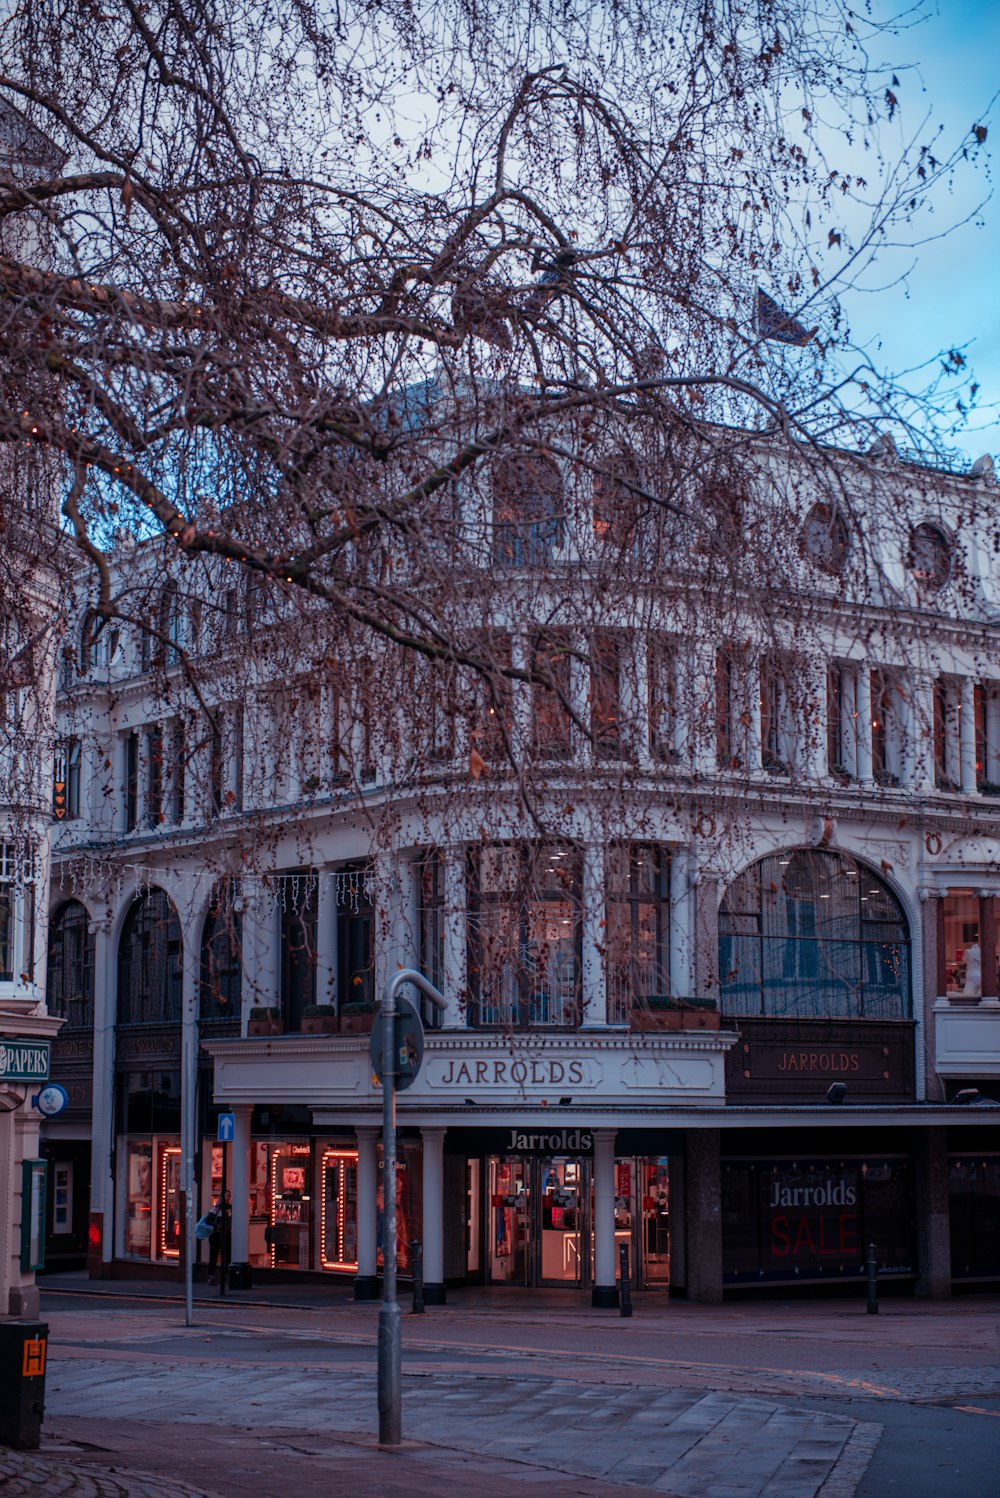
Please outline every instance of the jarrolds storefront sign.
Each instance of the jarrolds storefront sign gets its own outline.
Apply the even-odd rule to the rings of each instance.
[[[793,1161],[728,1160],[723,1162],[723,1242],[724,1282],[731,1284],[863,1277],[868,1243],[875,1242],[880,1273],[904,1275],[914,1272],[914,1201],[912,1165],[907,1157]]]

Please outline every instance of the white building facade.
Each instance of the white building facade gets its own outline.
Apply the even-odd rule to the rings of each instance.
[[[275,665],[270,642],[283,623],[252,584],[185,577],[155,542],[119,550],[115,568],[157,578],[156,632],[111,625],[94,641],[74,616],[59,701],[48,1009],[63,1019],[53,1075],[70,1090],[70,1109],[44,1131],[51,1171],[71,1196],[61,1231],[50,1221],[50,1264],[87,1258],[94,1275],[178,1273],[184,1251],[183,1185],[190,1166],[199,1214],[226,1184],[233,1191],[232,1275],[337,1274],[376,1296],[381,1258],[380,1090],[372,1078],[368,1033],[382,984],[401,967],[421,968],[447,997],[444,1016],[428,1013],[424,1067],[399,1102],[400,1266],[407,1272],[418,1241],[429,1300],[465,1283],[569,1286],[614,1305],[624,1248],[634,1283],[708,1301],[769,1286],[862,1282],[870,1242],[885,1276],[918,1295],[1000,1280],[1000,870],[1000,588],[989,530],[968,517],[996,506],[991,473],[917,475],[901,463],[881,480],[893,497],[894,527],[877,560],[879,586],[861,595],[843,580],[876,533],[869,507],[803,501],[785,517],[801,555],[801,598],[786,619],[758,607],[744,632],[707,609],[694,629],[629,540],[636,586],[569,604],[609,534],[593,492],[526,528],[493,509],[488,624],[500,685],[406,674],[374,656],[367,671],[310,658],[297,679]],[[185,684],[184,651],[203,663],[199,701]],[[236,1115],[230,1157],[216,1139],[219,1111]],[[250,662],[237,689],[225,662]]]

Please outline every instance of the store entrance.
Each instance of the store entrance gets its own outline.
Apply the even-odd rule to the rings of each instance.
[[[584,1251],[590,1240],[591,1165],[588,1160],[569,1157],[503,1156],[488,1160],[487,1273],[488,1282],[533,1287],[542,1285],[588,1288],[590,1281],[590,1255]]]
[[[492,1156],[487,1162],[489,1187],[486,1203],[486,1278],[489,1283],[526,1287],[551,1286],[590,1289],[593,1282],[593,1161],[581,1157]],[[619,1248],[627,1246],[631,1281],[635,1289],[668,1289],[670,1280],[670,1233],[668,1163],[665,1157],[628,1157],[615,1160],[615,1272],[619,1277]]]

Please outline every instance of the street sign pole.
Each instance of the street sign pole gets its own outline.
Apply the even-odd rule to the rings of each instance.
[[[403,969],[390,977],[384,986],[380,1013],[375,1021],[382,1025],[383,1154],[384,1290],[378,1325],[378,1396],[380,1445],[397,1445],[401,1443],[401,1312],[397,1296],[396,1131],[396,1078],[399,1065],[396,1042],[397,992],[404,983],[412,983],[443,1011],[447,1003],[434,985],[415,969]]]

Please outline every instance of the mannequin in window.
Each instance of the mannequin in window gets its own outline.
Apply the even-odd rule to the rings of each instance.
[[[981,997],[982,993],[981,954],[978,943],[973,943],[966,947],[964,952],[965,978],[962,993],[963,997]]]

